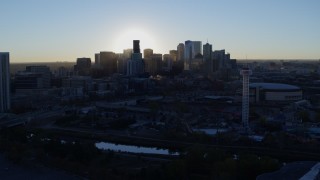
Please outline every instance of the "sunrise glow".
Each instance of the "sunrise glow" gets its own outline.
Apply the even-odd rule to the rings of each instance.
[[[156,47],[156,44],[154,38],[151,34],[150,32],[141,28],[129,28],[121,32],[122,31],[120,31],[118,36],[115,38],[114,45],[114,51],[117,52],[121,52],[124,50],[122,49],[132,48],[132,41],[136,39],[136,40],[140,40],[141,44],[140,42],[141,49],[149,48],[154,47],[152,48]]]

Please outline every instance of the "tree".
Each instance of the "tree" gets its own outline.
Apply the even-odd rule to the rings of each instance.
[[[320,112],[317,112],[315,117],[315,121],[318,122],[320,122]]]
[[[306,122],[310,121],[310,116],[308,111],[306,110],[302,110],[298,112],[298,118],[301,119],[302,122]]]
[[[149,103],[150,115],[151,115],[154,120],[155,120],[157,114],[160,108],[160,106],[158,102],[152,101],[150,102]]]

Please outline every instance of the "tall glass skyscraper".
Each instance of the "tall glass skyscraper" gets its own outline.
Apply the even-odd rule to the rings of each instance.
[[[192,41],[192,52],[193,58],[198,54],[202,54],[202,42],[200,41]]]
[[[145,72],[144,69],[144,63],[142,59],[142,55],[140,51],[140,41],[138,40],[133,40],[133,52],[131,58],[127,63],[127,75],[131,76],[140,75],[138,74],[143,74]]]
[[[9,62],[9,53],[7,52],[0,52],[0,113],[2,113],[7,112],[10,108],[10,81]]]
[[[185,44],[184,55],[185,61],[184,66],[184,70],[190,70],[190,66],[192,62],[192,58],[193,60],[197,54],[202,54],[202,42],[200,41],[193,41],[187,40],[186,42],[185,40]]]

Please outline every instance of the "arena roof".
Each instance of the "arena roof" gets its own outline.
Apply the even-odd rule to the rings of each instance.
[[[300,90],[300,88],[296,86],[287,84],[275,83],[250,83],[250,87],[254,88],[259,87],[264,89],[275,90]]]

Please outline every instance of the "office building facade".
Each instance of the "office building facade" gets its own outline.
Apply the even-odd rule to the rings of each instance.
[[[95,65],[100,65],[100,53],[95,53]]]
[[[118,54],[118,59],[117,63],[118,73],[125,75],[127,74],[127,64],[130,59],[131,59],[133,51],[133,49],[124,49],[122,54]]]
[[[192,61],[196,56],[200,54],[202,55],[202,42],[200,41],[193,41],[187,40],[186,42],[185,40],[184,57],[184,62],[185,60],[184,66],[184,70],[190,70],[190,67],[192,63]]]
[[[131,76],[140,75],[138,74],[143,74],[145,72],[144,69],[144,63],[142,59],[142,55],[140,51],[140,41],[138,40],[133,40],[133,52],[131,58],[127,63],[127,75]]]
[[[9,53],[7,52],[0,52],[0,93],[0,113],[4,113],[9,111],[10,109],[10,71],[9,66],[10,68]]]
[[[193,59],[196,55],[201,54],[202,54],[202,42],[200,41],[192,41],[192,57]]]
[[[177,61],[183,61],[184,59],[184,53],[185,45],[183,43],[179,43],[179,45],[177,47]]]
[[[190,70],[191,61],[193,57],[192,54],[192,41],[188,40],[186,42],[185,40],[184,59],[184,70]]]
[[[102,52],[100,52],[100,64],[103,69],[105,75],[112,75],[112,74],[117,72],[117,56],[114,52],[104,51]]]
[[[39,78],[41,78],[41,82],[38,83],[42,84],[40,88],[47,89],[51,88],[51,79],[52,75],[49,67],[47,66],[40,65],[38,66],[27,66],[25,72],[30,73],[34,73],[39,75]]]
[[[151,57],[153,54],[153,49],[144,49],[144,59],[151,58]]]
[[[212,56],[212,45],[208,43],[207,43],[203,45],[203,59],[205,66],[205,71],[208,73],[212,73],[214,69],[214,66]]]
[[[91,59],[89,58],[77,58],[77,61],[75,66],[74,67],[74,71],[77,72],[78,75],[89,75],[90,73],[91,63]]]

